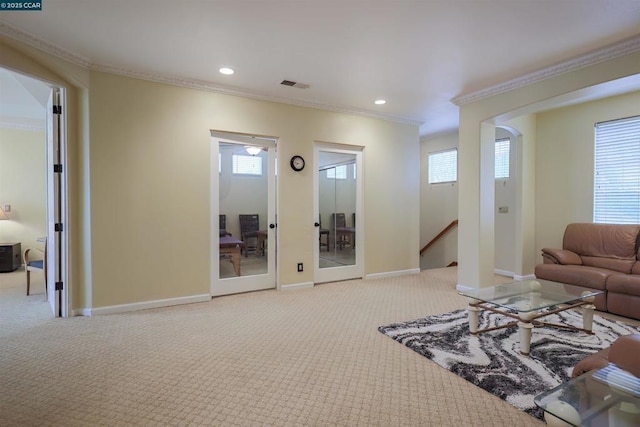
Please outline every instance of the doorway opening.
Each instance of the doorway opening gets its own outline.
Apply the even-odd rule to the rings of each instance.
[[[15,168],[2,168],[0,179],[0,204],[9,209],[8,220],[1,223],[0,240],[20,243],[20,270],[25,270],[24,253],[28,250],[30,260],[40,261],[42,268],[30,273],[33,295],[26,296],[26,272],[22,272],[22,279],[15,284],[24,292],[20,298],[42,299],[50,308],[50,313],[58,317],[68,317],[67,260],[67,209],[66,152],[65,93],[64,89],[47,82],[4,68],[0,68],[0,83],[3,95],[0,105],[0,120],[3,136],[0,143],[0,158],[3,162],[20,166]]]

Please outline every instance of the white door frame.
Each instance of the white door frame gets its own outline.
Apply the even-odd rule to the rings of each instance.
[[[210,186],[211,256],[210,260],[211,268],[211,283],[210,290],[211,296],[217,296],[237,293],[276,288],[277,280],[277,266],[276,253],[278,234],[276,215],[276,159],[277,137],[254,136],[243,134],[211,130],[211,173]],[[263,147],[268,149],[267,185],[268,189],[267,206],[267,273],[254,275],[220,279],[219,231],[219,216],[220,212],[219,199],[219,190],[218,155],[220,142],[249,146]]]
[[[319,227],[315,227],[314,238],[314,283],[321,283],[359,278],[364,277],[364,260],[365,244],[364,221],[363,185],[364,179],[363,156],[364,148],[360,146],[355,146],[315,141],[314,146],[313,178],[314,194],[314,220],[310,223],[314,225],[320,215],[319,196],[319,169],[320,151],[355,155],[356,163],[356,229],[355,238],[356,256],[354,265],[320,269],[319,265],[320,249],[319,245],[320,231]]]

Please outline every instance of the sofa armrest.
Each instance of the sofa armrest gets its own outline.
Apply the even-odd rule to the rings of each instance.
[[[559,264],[566,265],[582,265],[582,260],[580,256],[574,252],[565,249],[547,248],[542,248],[542,256],[545,263]]]
[[[622,336],[621,336],[611,345],[608,357],[609,361],[619,367],[631,373],[637,377],[640,377],[640,359],[637,354],[640,354],[640,333]]]

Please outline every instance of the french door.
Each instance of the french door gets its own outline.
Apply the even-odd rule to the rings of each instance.
[[[315,253],[314,282],[319,283],[363,277],[364,244],[362,189],[362,150],[356,147],[320,143],[316,143],[314,159],[314,225],[316,230],[314,251]]]
[[[211,255],[211,295],[215,296],[267,289],[276,288],[276,250],[277,236],[275,203],[276,173],[275,167],[276,147],[276,139],[223,132],[212,131],[211,146]]]

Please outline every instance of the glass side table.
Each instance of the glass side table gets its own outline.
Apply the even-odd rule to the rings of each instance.
[[[551,426],[623,427],[640,426],[640,379],[628,372],[619,368],[612,363],[604,368],[588,372],[535,397],[534,401],[536,405],[545,411],[545,421]]]

